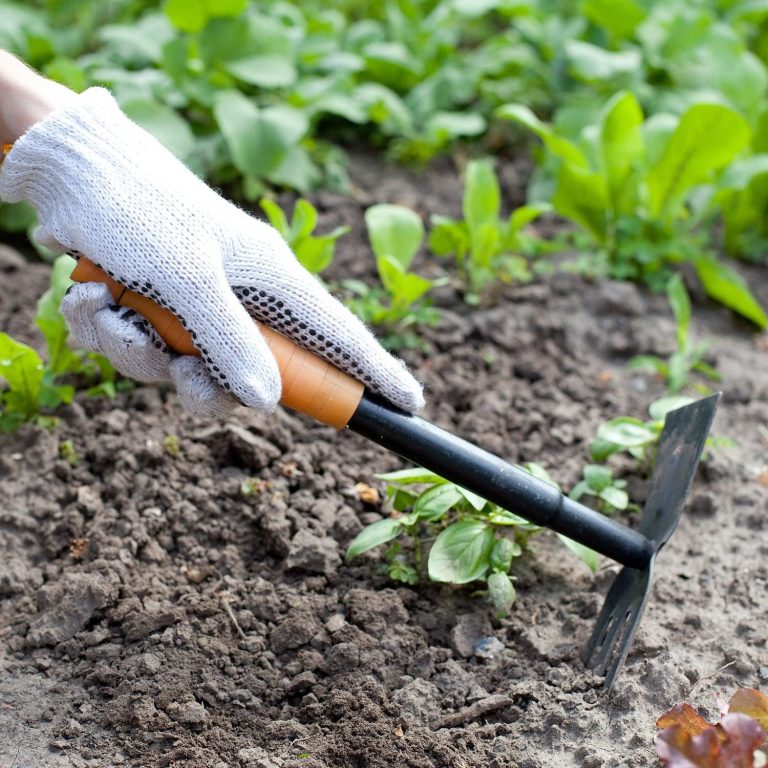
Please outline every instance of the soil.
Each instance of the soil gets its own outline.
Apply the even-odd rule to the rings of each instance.
[[[372,474],[404,466],[398,458],[352,434],[339,434],[286,411],[270,416],[244,411],[222,423],[202,423],[183,414],[169,389],[138,386],[113,400],[78,397],[53,433],[30,425],[0,441],[0,766],[176,766],[188,768],[520,768],[656,766],[653,744],[656,717],[684,698],[716,715],[715,693],[768,685],[765,623],[768,606],[768,341],[725,310],[698,301],[692,333],[709,340],[725,393],[713,432],[734,439],[734,447],[714,451],[702,467],[679,528],[657,562],[653,594],[626,665],[609,698],[579,658],[617,565],[605,559],[594,576],[550,535],[539,536],[516,570],[518,599],[511,616],[498,621],[471,588],[399,585],[381,576],[377,552],[347,566],[341,556],[355,533],[387,512],[360,499],[357,482],[382,487]],[[538,461],[568,488],[578,480],[598,423],[621,414],[643,417],[663,386],[625,366],[634,353],[669,354],[675,329],[665,300],[625,283],[595,282],[562,273],[503,290],[495,306],[468,311],[450,286],[438,291],[442,323],[422,333],[430,349],[405,355],[429,392],[425,417],[512,461]],[[340,242],[332,277],[371,274],[361,212],[370,202],[403,202],[424,213],[459,213],[461,186],[448,162],[427,173],[399,171],[358,156],[353,164],[356,197],[318,194],[322,230],[345,222],[354,230]],[[47,280],[47,267],[0,248],[0,328],[40,345],[30,319]],[[526,168],[514,164],[502,169],[512,203],[524,187]],[[768,305],[766,273],[755,267],[746,277]],[[632,494],[641,501],[646,485],[633,479]]]

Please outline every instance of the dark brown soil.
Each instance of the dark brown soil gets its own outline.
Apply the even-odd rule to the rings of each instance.
[[[341,557],[351,537],[383,512],[359,500],[355,483],[377,484],[372,474],[403,466],[397,458],[351,434],[339,434],[284,411],[270,417],[244,411],[225,423],[201,423],[182,414],[171,391],[142,387],[110,400],[78,398],[54,433],[30,426],[0,441],[0,766],[150,766],[288,768],[588,768],[654,765],[654,720],[683,697],[714,711],[716,691],[768,686],[765,622],[768,605],[768,342],[721,309],[697,305],[693,333],[710,339],[725,393],[714,432],[735,439],[735,447],[713,453],[701,470],[679,529],[659,560],[653,595],[630,657],[609,701],[600,695],[600,681],[578,659],[616,566],[606,560],[595,577],[551,536],[540,536],[516,572],[519,597],[511,617],[498,621],[470,589],[399,585],[378,574],[376,555],[345,566]],[[506,290],[496,307],[468,312],[450,289],[441,289],[442,323],[423,332],[431,351],[407,356],[428,389],[427,418],[512,461],[538,461],[567,487],[578,479],[598,423],[622,413],[642,417],[662,386],[625,368],[633,353],[669,353],[675,335],[666,302],[632,286],[561,275]],[[427,213],[458,213],[461,187],[450,167],[429,175],[405,174],[359,159],[356,164],[357,201],[328,194],[319,196],[323,228],[351,222],[354,232],[341,241],[335,276],[370,273],[361,212],[372,201],[404,202]],[[0,328],[39,343],[29,321],[48,276],[44,265],[27,268],[10,251],[0,251]],[[502,648],[489,659],[474,653],[475,642],[492,635]],[[768,304],[766,272],[753,271],[749,278]],[[76,467],[60,456],[61,441],[73,442]],[[168,449],[168,435],[178,437],[179,455]],[[522,174],[510,166],[508,188]],[[241,485],[250,479],[256,491],[245,495]]]

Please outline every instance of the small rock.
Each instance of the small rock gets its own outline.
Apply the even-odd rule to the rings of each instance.
[[[156,674],[162,668],[162,660],[157,655],[150,653],[144,653],[139,658],[139,666],[142,672],[152,675]]]
[[[490,659],[497,655],[504,650],[505,645],[494,636],[489,636],[487,637],[483,637],[474,644],[473,649],[474,655],[479,658]]]
[[[279,449],[267,440],[250,432],[245,428],[232,424],[227,424],[223,430],[230,449],[237,457],[238,463],[251,470],[261,470],[280,457],[281,453]]]
[[[305,613],[296,613],[290,615],[274,628],[270,634],[270,644],[274,653],[281,653],[287,650],[297,648],[308,643],[317,633],[321,628],[313,616]]]
[[[432,682],[417,678],[392,694],[392,701],[401,708],[402,715],[410,721],[427,726],[437,720],[440,714],[440,707],[439,703],[440,693],[437,687]]]
[[[182,724],[191,725],[201,725],[207,722],[208,716],[206,711],[202,704],[195,702],[171,702],[166,708],[167,714],[175,721]]]
[[[487,616],[483,613],[461,614],[450,633],[450,647],[458,654],[464,658],[470,658],[475,652],[476,643],[490,634],[491,628]]]
[[[329,537],[319,537],[302,528],[294,537],[291,542],[289,552],[285,562],[286,568],[302,570],[311,573],[321,574],[329,578],[335,575],[341,562],[337,543]]]

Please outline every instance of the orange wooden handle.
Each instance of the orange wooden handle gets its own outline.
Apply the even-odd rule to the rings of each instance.
[[[280,403],[337,429],[344,428],[359,405],[364,389],[361,383],[263,324],[257,324],[260,331],[278,364],[283,385]],[[170,348],[182,355],[200,355],[189,333],[174,314],[147,298],[129,290],[114,280],[87,258],[81,257],[72,273],[72,279],[78,282],[100,282],[106,284],[116,304],[133,309],[147,319]]]

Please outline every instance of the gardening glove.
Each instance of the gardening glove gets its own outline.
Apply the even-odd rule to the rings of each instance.
[[[202,415],[221,414],[237,403],[269,411],[275,408],[282,390],[277,365],[251,317],[274,328],[365,384],[403,410],[414,411],[423,406],[422,388],[399,361],[387,353],[362,323],[300,265],[277,230],[245,213],[210,189],[152,137],[125,116],[107,90],[92,87],[37,123],[17,141],[0,168],[0,197],[11,202],[26,200],[38,210],[40,223],[34,238],[52,250],[82,253],[120,283],[171,310],[191,334],[202,360],[177,360],[137,316],[113,311],[105,291],[93,284],[72,287],[61,306],[75,342],[106,355],[119,371],[143,381],[173,380],[189,410]]]

